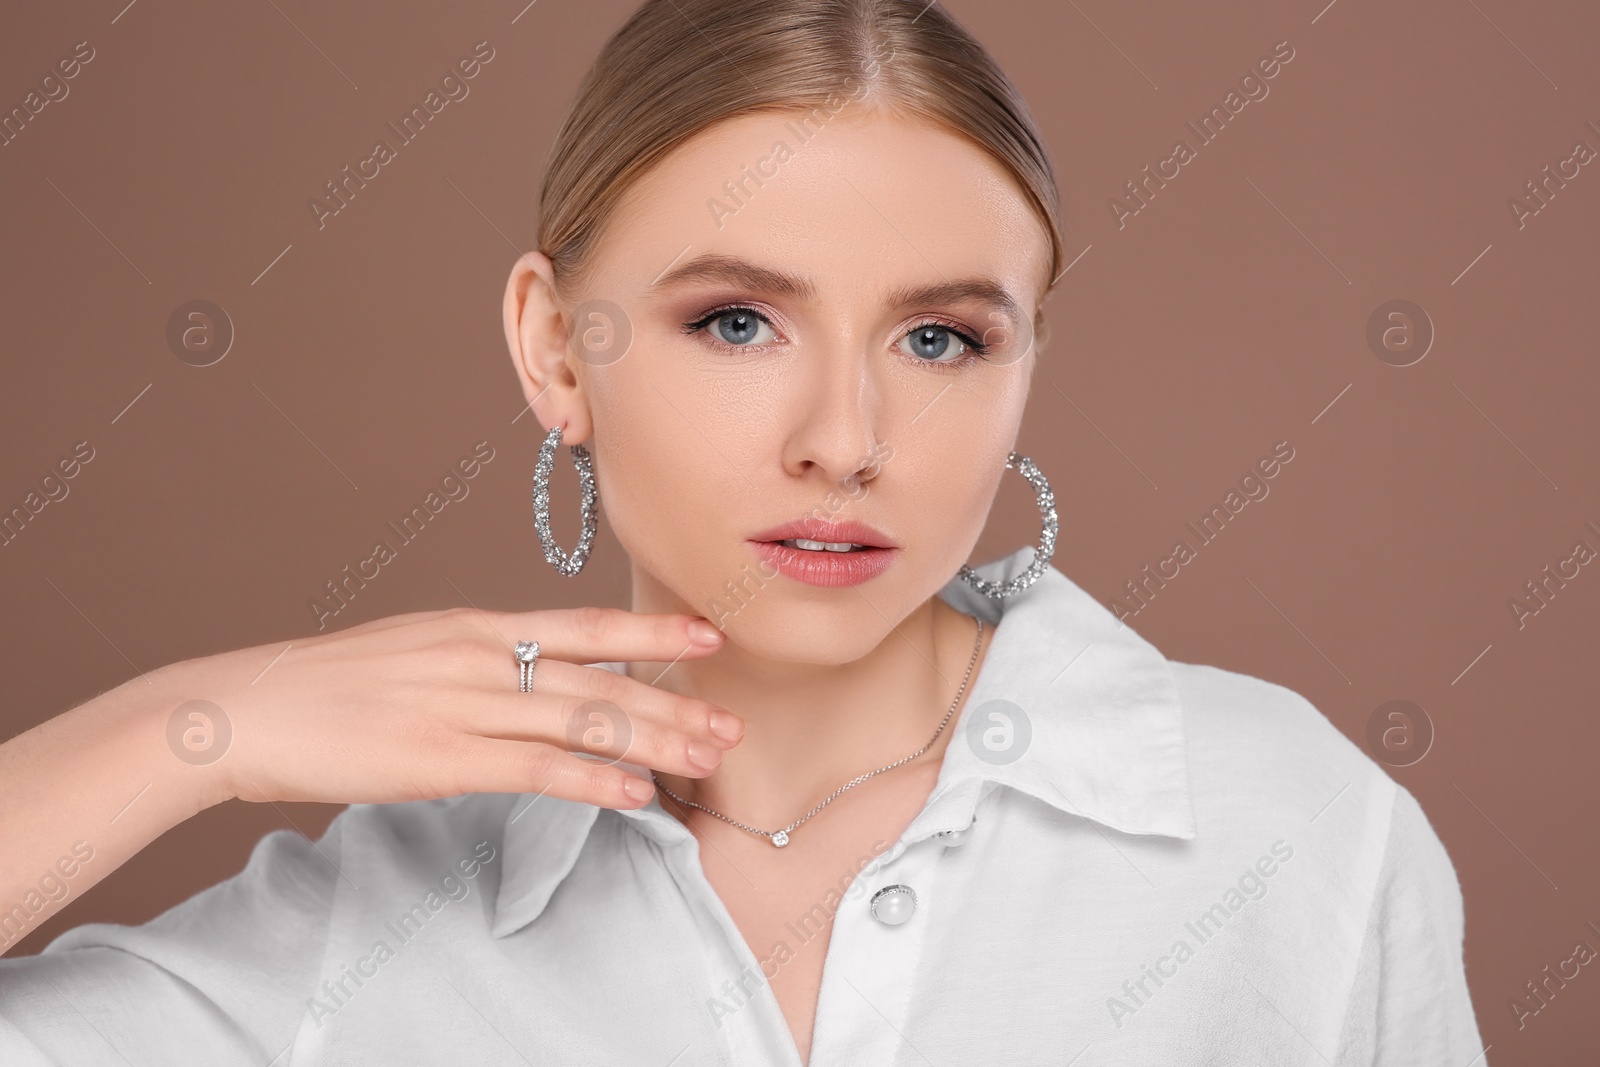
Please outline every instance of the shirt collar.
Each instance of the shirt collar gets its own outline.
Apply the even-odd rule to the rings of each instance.
[[[960,830],[971,822],[979,799],[996,784],[1008,786],[1056,809],[1118,832],[1189,839],[1195,836],[1181,705],[1168,659],[1052,565],[1024,591],[998,602],[977,592],[957,576],[938,594],[950,605],[995,626],[988,652],[957,719],[930,799],[901,839],[906,844],[942,830]],[[503,877],[491,933],[503,937],[536,918],[576,861],[601,808],[550,797],[527,797],[512,803],[505,828]],[[615,812],[634,821],[638,829],[662,843],[686,839],[687,830],[660,807],[659,795],[643,808]],[[1031,563],[1033,548],[1026,548],[975,569],[986,580],[1002,581],[1021,573]],[[1008,731],[1015,758],[1001,763],[984,742],[984,730]],[[647,768],[625,762],[620,765],[644,777]],[[622,664],[599,664],[620,672]]]

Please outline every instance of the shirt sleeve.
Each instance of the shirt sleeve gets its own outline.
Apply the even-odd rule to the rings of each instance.
[[[0,958],[0,1063],[12,1067],[63,1064],[191,1063],[281,1065],[304,1015],[322,963],[338,874],[339,844],[348,808],[316,845],[299,834],[277,830],[258,841],[244,870],[142,925],[88,924],[63,932],[35,957]]]
[[[1488,1067],[1464,973],[1464,905],[1455,869],[1443,845],[1414,796],[1397,785],[1385,850],[1371,902],[1365,935],[1349,1000],[1336,1065],[1345,1067]]]

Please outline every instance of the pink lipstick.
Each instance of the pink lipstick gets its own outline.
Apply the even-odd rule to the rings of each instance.
[[[843,587],[865,582],[883,573],[899,554],[900,548],[887,536],[869,525],[853,521],[836,523],[812,518],[805,518],[765,530],[748,539],[759,555],[786,576],[811,585],[823,587]]]

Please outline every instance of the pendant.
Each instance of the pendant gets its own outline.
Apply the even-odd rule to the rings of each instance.
[[[787,831],[781,830],[771,836],[772,843],[776,847],[782,847],[787,845],[789,839]]]

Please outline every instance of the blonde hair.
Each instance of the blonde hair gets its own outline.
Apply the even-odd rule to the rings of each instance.
[[[672,149],[718,121],[754,111],[820,113],[825,122],[844,95],[884,111],[922,119],[971,140],[1005,167],[1025,192],[1047,229],[1051,244],[1050,286],[1061,269],[1060,199],[1052,166],[1025,102],[987,51],[937,4],[925,0],[647,0],[604,46],[562,122],[549,155],[540,194],[539,247],[553,262],[558,292],[565,296],[582,287],[605,222],[631,184]]]

